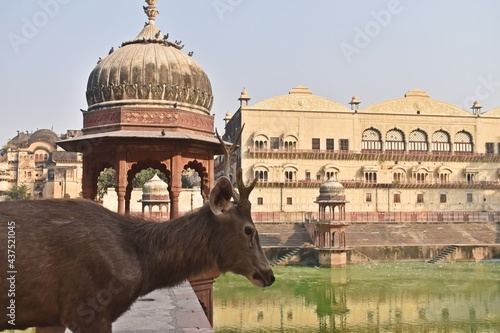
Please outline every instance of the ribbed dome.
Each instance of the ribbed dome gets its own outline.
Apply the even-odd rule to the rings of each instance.
[[[183,52],[179,42],[172,42],[168,40],[154,23],[154,18],[158,13],[154,6],[155,1],[151,1],[153,5],[146,7],[145,11],[150,19],[138,36],[132,41],[124,42],[121,47],[116,50],[112,49],[107,57],[99,61],[97,65],[91,73],[88,81],[86,94],[89,110],[107,107],[126,105],[164,106],[173,105],[198,113],[209,114],[213,101],[211,84],[204,70],[188,55]]]
[[[40,141],[42,141],[53,144],[55,147],[55,143],[60,140],[56,133],[51,130],[46,129],[36,130],[33,134],[32,133],[28,141],[28,146],[35,142]]]
[[[168,184],[159,178],[157,174],[144,184],[142,188],[143,192],[143,201],[158,200],[169,200]]]
[[[342,184],[336,181],[332,180],[329,180],[325,182],[320,186],[320,197],[323,195],[329,196],[338,195],[344,195],[345,191],[345,190]]]

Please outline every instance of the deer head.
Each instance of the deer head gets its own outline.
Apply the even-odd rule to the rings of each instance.
[[[251,203],[247,198],[255,184],[255,180],[249,187],[243,186],[241,170],[238,171],[238,185],[240,193],[238,201],[232,201],[233,194],[234,190],[230,181],[227,177],[222,177],[217,181],[216,185],[210,194],[210,207],[218,223],[218,233],[221,235],[229,235],[231,236],[220,240],[219,248],[217,252],[217,261],[219,271],[224,272],[230,271],[244,276],[255,285],[261,287],[267,287],[274,283],[275,279],[272,270],[266,257],[261,247],[258,233],[251,217]]]
[[[275,279],[270,265],[261,247],[258,233],[251,217],[251,204],[249,200],[249,196],[255,185],[258,179],[257,177],[251,182],[249,186],[245,186],[243,180],[241,167],[237,173],[237,184],[238,192],[234,189],[228,177],[230,168],[231,155],[237,148],[236,142],[239,140],[244,125],[239,132],[232,146],[228,148],[217,132],[217,136],[223,147],[224,155],[224,177],[220,177],[210,195],[209,205],[213,213],[223,229],[228,229],[223,233],[234,236],[225,240],[227,244],[222,246],[228,247],[229,251],[219,251],[218,264],[224,266],[219,268],[221,272],[228,271],[245,276],[250,281],[255,285],[261,287],[267,287],[274,283]],[[231,253],[235,250],[240,253]]]

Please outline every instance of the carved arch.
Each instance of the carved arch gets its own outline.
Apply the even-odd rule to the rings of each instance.
[[[429,146],[428,141],[428,137],[427,133],[419,128],[416,129],[411,132],[410,132],[408,145],[408,149],[409,151],[418,152],[424,152],[428,151]]]
[[[328,163],[330,164],[327,164],[323,167],[324,177],[325,180],[333,180],[337,181],[338,179],[338,174],[340,173],[340,169],[334,164],[332,163]]]
[[[297,147],[298,141],[298,134],[292,131],[288,131],[284,133],[281,138],[282,140],[282,145],[285,149],[289,150],[298,148]]]
[[[405,140],[405,136],[403,131],[396,127],[386,132],[385,150],[390,151],[404,151],[406,148]]]
[[[189,162],[185,165],[184,166],[184,170],[191,169],[197,172],[199,176],[201,179],[200,194],[202,195],[204,202],[208,199],[208,196],[210,192],[209,183],[209,176],[206,167],[200,162],[195,159]]]
[[[366,128],[362,135],[362,150],[373,150],[378,151],[382,150],[382,139],[381,132],[377,129],[373,127],[371,127],[367,129]]]
[[[127,183],[125,197],[125,211],[128,212],[130,211],[130,201],[131,195],[133,188],[133,180],[137,173],[145,169],[151,168],[156,169],[163,173],[166,177],[169,185],[171,184],[171,171],[167,169],[167,166],[159,161],[147,159],[147,160],[138,161],[131,166],[127,173]],[[170,185],[168,189],[170,198],[174,197],[173,196]]]
[[[405,182],[406,180],[407,170],[401,166],[400,165],[396,165],[392,170],[393,180],[395,182]]]
[[[269,177],[269,169],[267,165],[263,163],[258,163],[253,166],[254,176],[259,178],[259,181],[268,181]]]
[[[258,130],[260,131],[255,132],[253,136],[253,138],[254,148],[261,149],[265,149],[269,148],[270,140],[269,136],[262,130]]]
[[[432,136],[432,151],[437,152],[450,152],[451,150],[451,145],[450,136],[448,132],[442,129],[435,131]]]
[[[469,132],[465,130],[461,130],[455,134],[454,141],[454,151],[457,152],[461,152],[472,153],[473,151],[473,140],[472,136]]]

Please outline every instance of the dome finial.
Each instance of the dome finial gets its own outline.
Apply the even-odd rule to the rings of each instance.
[[[156,6],[157,0],[145,0],[148,5],[143,7],[145,12],[149,19],[149,23],[147,24],[151,24],[154,25],[154,21],[156,17],[159,13],[160,12],[156,10]]]

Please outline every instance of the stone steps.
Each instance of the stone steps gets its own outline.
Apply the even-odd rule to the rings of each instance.
[[[496,244],[500,243],[500,229],[496,223],[484,222],[486,223],[424,223],[402,224],[384,223],[362,224],[351,224],[347,230],[346,235],[346,242],[347,246],[388,245],[414,245],[437,244]]]
[[[404,245],[408,246],[431,245],[444,245],[457,244],[466,245],[489,244],[500,244],[500,223],[486,222],[475,222],[473,223],[350,223],[346,233],[346,243],[347,247],[366,246],[385,246]],[[287,247],[292,248],[304,246],[309,246],[313,243],[303,224],[299,223],[261,223],[256,224],[262,247]]]
[[[300,247],[306,244],[311,244],[312,241],[303,224],[299,223],[257,223],[256,225],[259,235],[261,246],[266,247],[292,247],[290,248]]]

